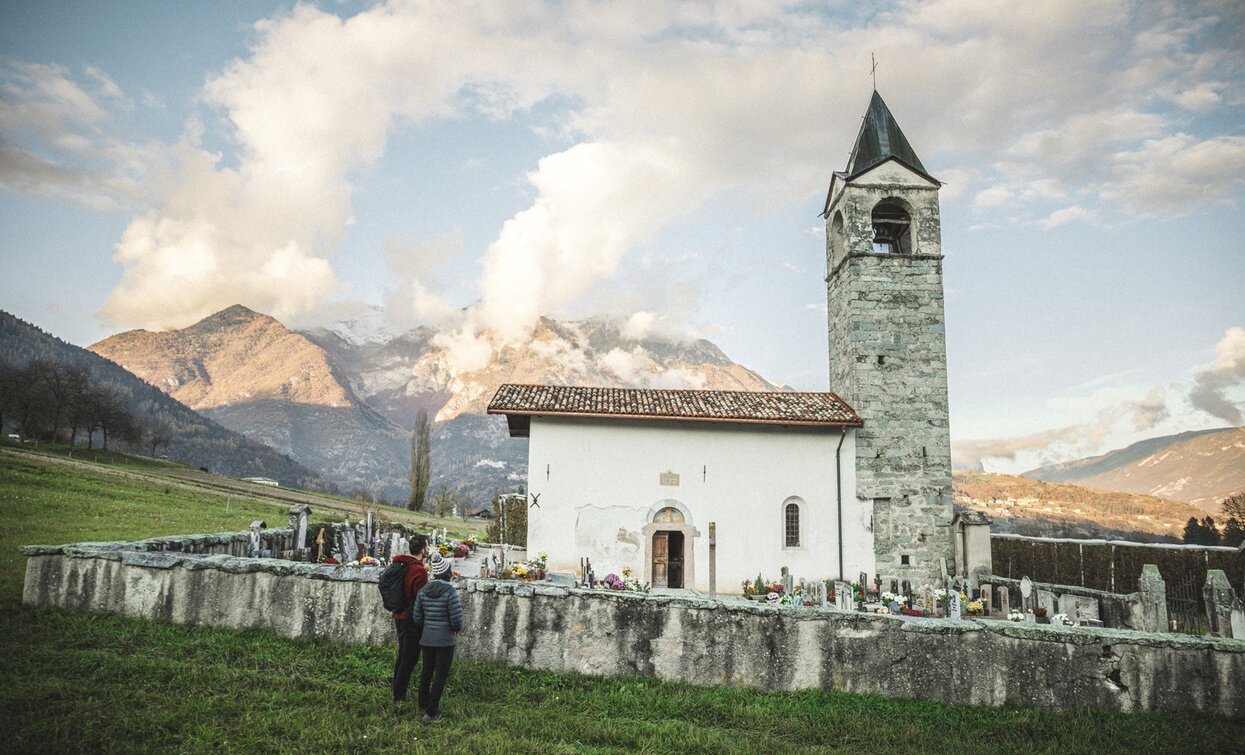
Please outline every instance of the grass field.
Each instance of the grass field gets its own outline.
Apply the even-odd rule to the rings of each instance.
[[[230,530],[273,511],[270,505],[235,501],[226,513],[220,496],[164,487],[35,459],[0,455],[0,625],[5,661],[0,667],[0,751],[5,752],[647,752],[1233,752],[1245,744],[1245,722],[1190,716],[955,707],[819,691],[773,694],[737,689],[703,689],[648,679],[610,680],[511,669],[497,664],[456,662],[447,694],[445,722],[422,728],[410,704],[396,710],[387,699],[393,648],[354,647],[315,641],[287,641],[260,633],[158,624],[118,617],[32,609],[19,605],[24,558],[14,554],[18,544],[127,539],[164,534]]]

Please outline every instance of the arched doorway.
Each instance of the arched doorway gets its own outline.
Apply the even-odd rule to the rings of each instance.
[[[650,510],[649,522],[644,528],[646,549],[645,570],[646,581],[654,588],[665,588],[678,589],[695,587],[695,575],[693,553],[693,543],[699,533],[690,522],[685,508],[679,501],[668,500],[660,502]]]

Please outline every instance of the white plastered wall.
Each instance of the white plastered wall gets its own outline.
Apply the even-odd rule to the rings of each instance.
[[[687,422],[627,421],[533,417],[529,450],[529,489],[540,505],[529,508],[528,553],[547,552],[550,570],[578,573],[581,557],[590,558],[598,578],[629,566],[639,579],[649,580],[644,530],[653,513],[668,505],[680,510],[697,534],[685,545],[692,560],[696,590],[709,590],[709,522],[717,523],[716,583],[719,593],[738,593],[742,579],[776,579],[785,565],[797,580],[839,577],[835,452],[841,437],[839,430]],[[845,576],[874,571],[870,510],[855,497],[854,430],[847,429],[841,452]],[[784,547],[783,504],[794,495],[801,499],[801,546]],[[678,485],[662,485],[662,473],[678,474]]]

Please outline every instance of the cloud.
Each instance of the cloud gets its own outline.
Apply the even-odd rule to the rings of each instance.
[[[1231,327],[1216,345],[1216,359],[1212,364],[1195,375],[1193,387],[1189,394],[1189,398],[1194,407],[1234,426],[1243,425],[1241,405],[1227,395],[1229,390],[1245,383],[1245,328]]]
[[[1201,414],[1189,414],[1186,405],[1232,425],[1242,425],[1242,403],[1229,394],[1245,384],[1245,328],[1232,326],[1215,346],[1216,360],[1195,372],[1191,381],[1178,381],[1168,385],[1152,387],[1139,398],[1128,397],[1142,394],[1134,386],[1124,390],[1112,386],[1114,375],[1083,386],[1097,389],[1092,395],[1054,400],[1068,414],[1090,417],[1086,421],[1010,438],[957,440],[953,442],[953,466],[958,469],[983,470],[988,459],[995,462],[1015,462],[1023,455],[1028,459],[1038,459],[1035,464],[1047,464],[1099,453],[1108,440],[1123,445],[1141,439],[1170,420],[1178,420],[1176,429],[1198,429],[1204,426]],[[1174,430],[1169,423],[1167,432]]]
[[[402,331],[420,325],[433,325],[448,322],[457,310],[443,297],[435,293],[445,287],[444,271],[453,258],[463,250],[464,243],[462,229],[456,226],[440,236],[421,242],[413,242],[400,238],[392,238],[386,242],[384,250],[385,259],[395,285],[386,292],[384,309],[388,322]]]
[[[105,134],[113,114],[134,105],[103,69],[89,68],[77,80],[62,68],[21,63],[6,69],[0,137],[20,150],[2,155],[0,184],[12,191],[126,203],[139,208],[116,248],[124,275],[103,313],[117,325],[176,326],[238,301],[283,317],[302,318],[340,290],[329,261],[351,215],[356,188],[385,153],[390,135],[427,123],[530,116],[557,146],[532,166],[520,191],[532,198],[485,248],[453,251],[482,257],[480,295],[450,339],[466,365],[478,361],[481,340],[522,344],[539,317],[598,294],[603,283],[628,273],[627,258],[663,229],[725,194],[743,197],[759,211],[805,201],[824,191],[829,172],[842,167],[869,90],[863,60],[880,53],[879,85],[923,157],[937,156],[955,186],[944,195],[974,197],[974,208],[1052,227],[1102,211],[1094,201],[1146,208],[1158,201],[1221,202],[1239,195],[1245,166],[1239,128],[1211,118],[1245,99],[1239,43],[1245,15],[1233,4],[1198,7],[1118,0],[1097,4],[1091,15],[1078,0],[1021,5],[937,0],[890,4],[857,15],[799,3],[617,4],[392,2],[344,18],[304,4],[257,23],[251,50],[207,78],[186,134],[170,145],[129,144]],[[430,277],[439,249],[409,245],[407,260],[430,254],[428,269],[404,276],[391,297],[407,321],[447,316],[449,306]],[[860,80],[825,77],[859,64]],[[645,301],[623,311],[654,311]]]
[[[1092,221],[1096,217],[1095,213],[1082,207],[1074,206],[1062,208],[1053,212],[1046,218],[1038,222],[1039,226],[1049,230],[1077,220]]]

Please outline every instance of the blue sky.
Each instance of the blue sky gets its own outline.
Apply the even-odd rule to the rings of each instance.
[[[671,337],[707,336],[735,359],[775,381],[810,390],[827,389],[821,208],[831,171],[843,169],[871,89],[869,54],[879,58],[877,86],[925,164],[941,180],[953,440],[962,459],[1006,471],[1100,451],[1155,434],[1241,423],[1245,376],[1245,53],[1245,6],[1237,2],[1004,3],[938,0],[918,3],[553,3],[3,3],[0,42],[0,307],[84,346],[120,329],[181,327],[232,303],[243,303],[295,326],[318,325],[377,304],[393,329],[433,324],[466,372],[500,343],[522,343],[536,317],[612,314]]]

